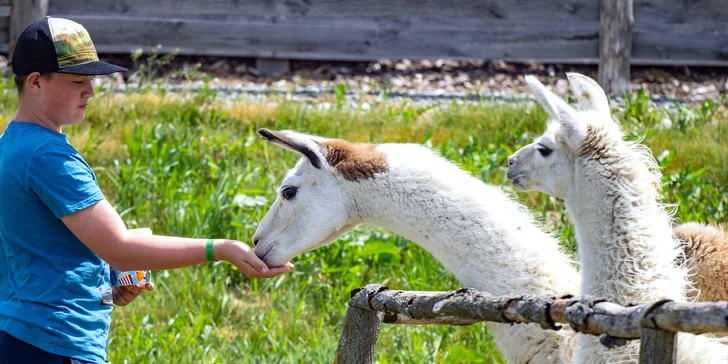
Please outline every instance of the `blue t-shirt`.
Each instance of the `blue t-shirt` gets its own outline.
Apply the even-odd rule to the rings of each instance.
[[[69,143],[65,135],[33,123],[12,121],[0,138],[0,329],[20,339],[51,353],[94,362],[106,362],[106,351],[112,306],[102,303],[102,289],[110,289],[109,265],[89,249],[67,228],[60,218],[93,205],[104,198],[91,168]]]

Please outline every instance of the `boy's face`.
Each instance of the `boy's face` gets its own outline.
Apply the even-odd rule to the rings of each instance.
[[[36,82],[39,87],[32,87],[34,94],[38,96],[40,103],[40,107],[44,109],[45,116],[59,126],[75,124],[80,122],[84,119],[89,99],[95,94],[92,84],[92,76],[87,76],[55,73],[48,78],[38,77]],[[28,80],[28,84],[35,81]]]

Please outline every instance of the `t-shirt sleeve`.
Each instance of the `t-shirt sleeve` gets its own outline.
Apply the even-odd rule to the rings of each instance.
[[[90,167],[83,159],[69,144],[51,142],[36,151],[30,160],[26,177],[26,182],[29,190],[36,194],[58,219],[64,216],[86,208],[105,198],[99,187],[94,174]]]

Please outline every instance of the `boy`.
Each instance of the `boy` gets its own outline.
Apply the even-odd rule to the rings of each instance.
[[[76,124],[83,120],[89,99],[93,96],[92,76],[127,70],[99,60],[89,34],[81,25],[66,19],[46,17],[26,28],[17,41],[12,60],[19,96],[19,105],[16,115],[0,138],[0,277],[0,357],[4,363],[71,363],[106,362],[106,348],[112,307],[102,304],[102,291],[110,288],[109,264],[120,270],[158,270],[179,268],[216,260],[225,260],[235,265],[248,277],[268,278],[290,270],[293,266],[289,263],[283,267],[267,268],[247,244],[230,240],[130,235],[119,216],[100,191],[93,171],[61,132],[64,125]],[[113,303],[124,306],[141,293],[141,287],[113,288]]]

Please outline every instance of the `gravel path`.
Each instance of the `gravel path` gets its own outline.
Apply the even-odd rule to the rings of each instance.
[[[426,61],[335,62],[313,61],[291,61],[291,72],[277,78],[263,78],[254,66],[254,60],[241,58],[177,56],[168,64],[157,67],[157,75],[168,77],[166,81],[168,89],[196,89],[204,85],[200,71],[212,77],[209,87],[224,93],[261,95],[271,93],[292,94],[298,97],[312,97],[334,93],[338,85],[346,85],[344,90],[349,97],[360,95],[376,95],[385,90],[390,97],[406,96],[421,101],[451,99],[477,100],[482,97],[500,100],[517,100],[530,98],[523,81],[523,75],[533,74],[559,94],[566,97],[569,93],[565,72],[579,72],[596,79],[597,67],[592,65],[524,64],[476,61],[462,62],[440,60]],[[698,103],[708,98],[723,102],[728,88],[728,68],[710,67],[638,67],[634,66],[630,88],[633,92],[643,87],[656,103],[673,102]],[[106,55],[101,58],[130,68],[136,69],[129,56],[115,55]],[[129,72],[123,75],[117,75],[116,84],[120,88],[133,73]],[[7,67],[7,60],[0,56],[0,70]],[[179,74],[187,74],[186,80]]]

